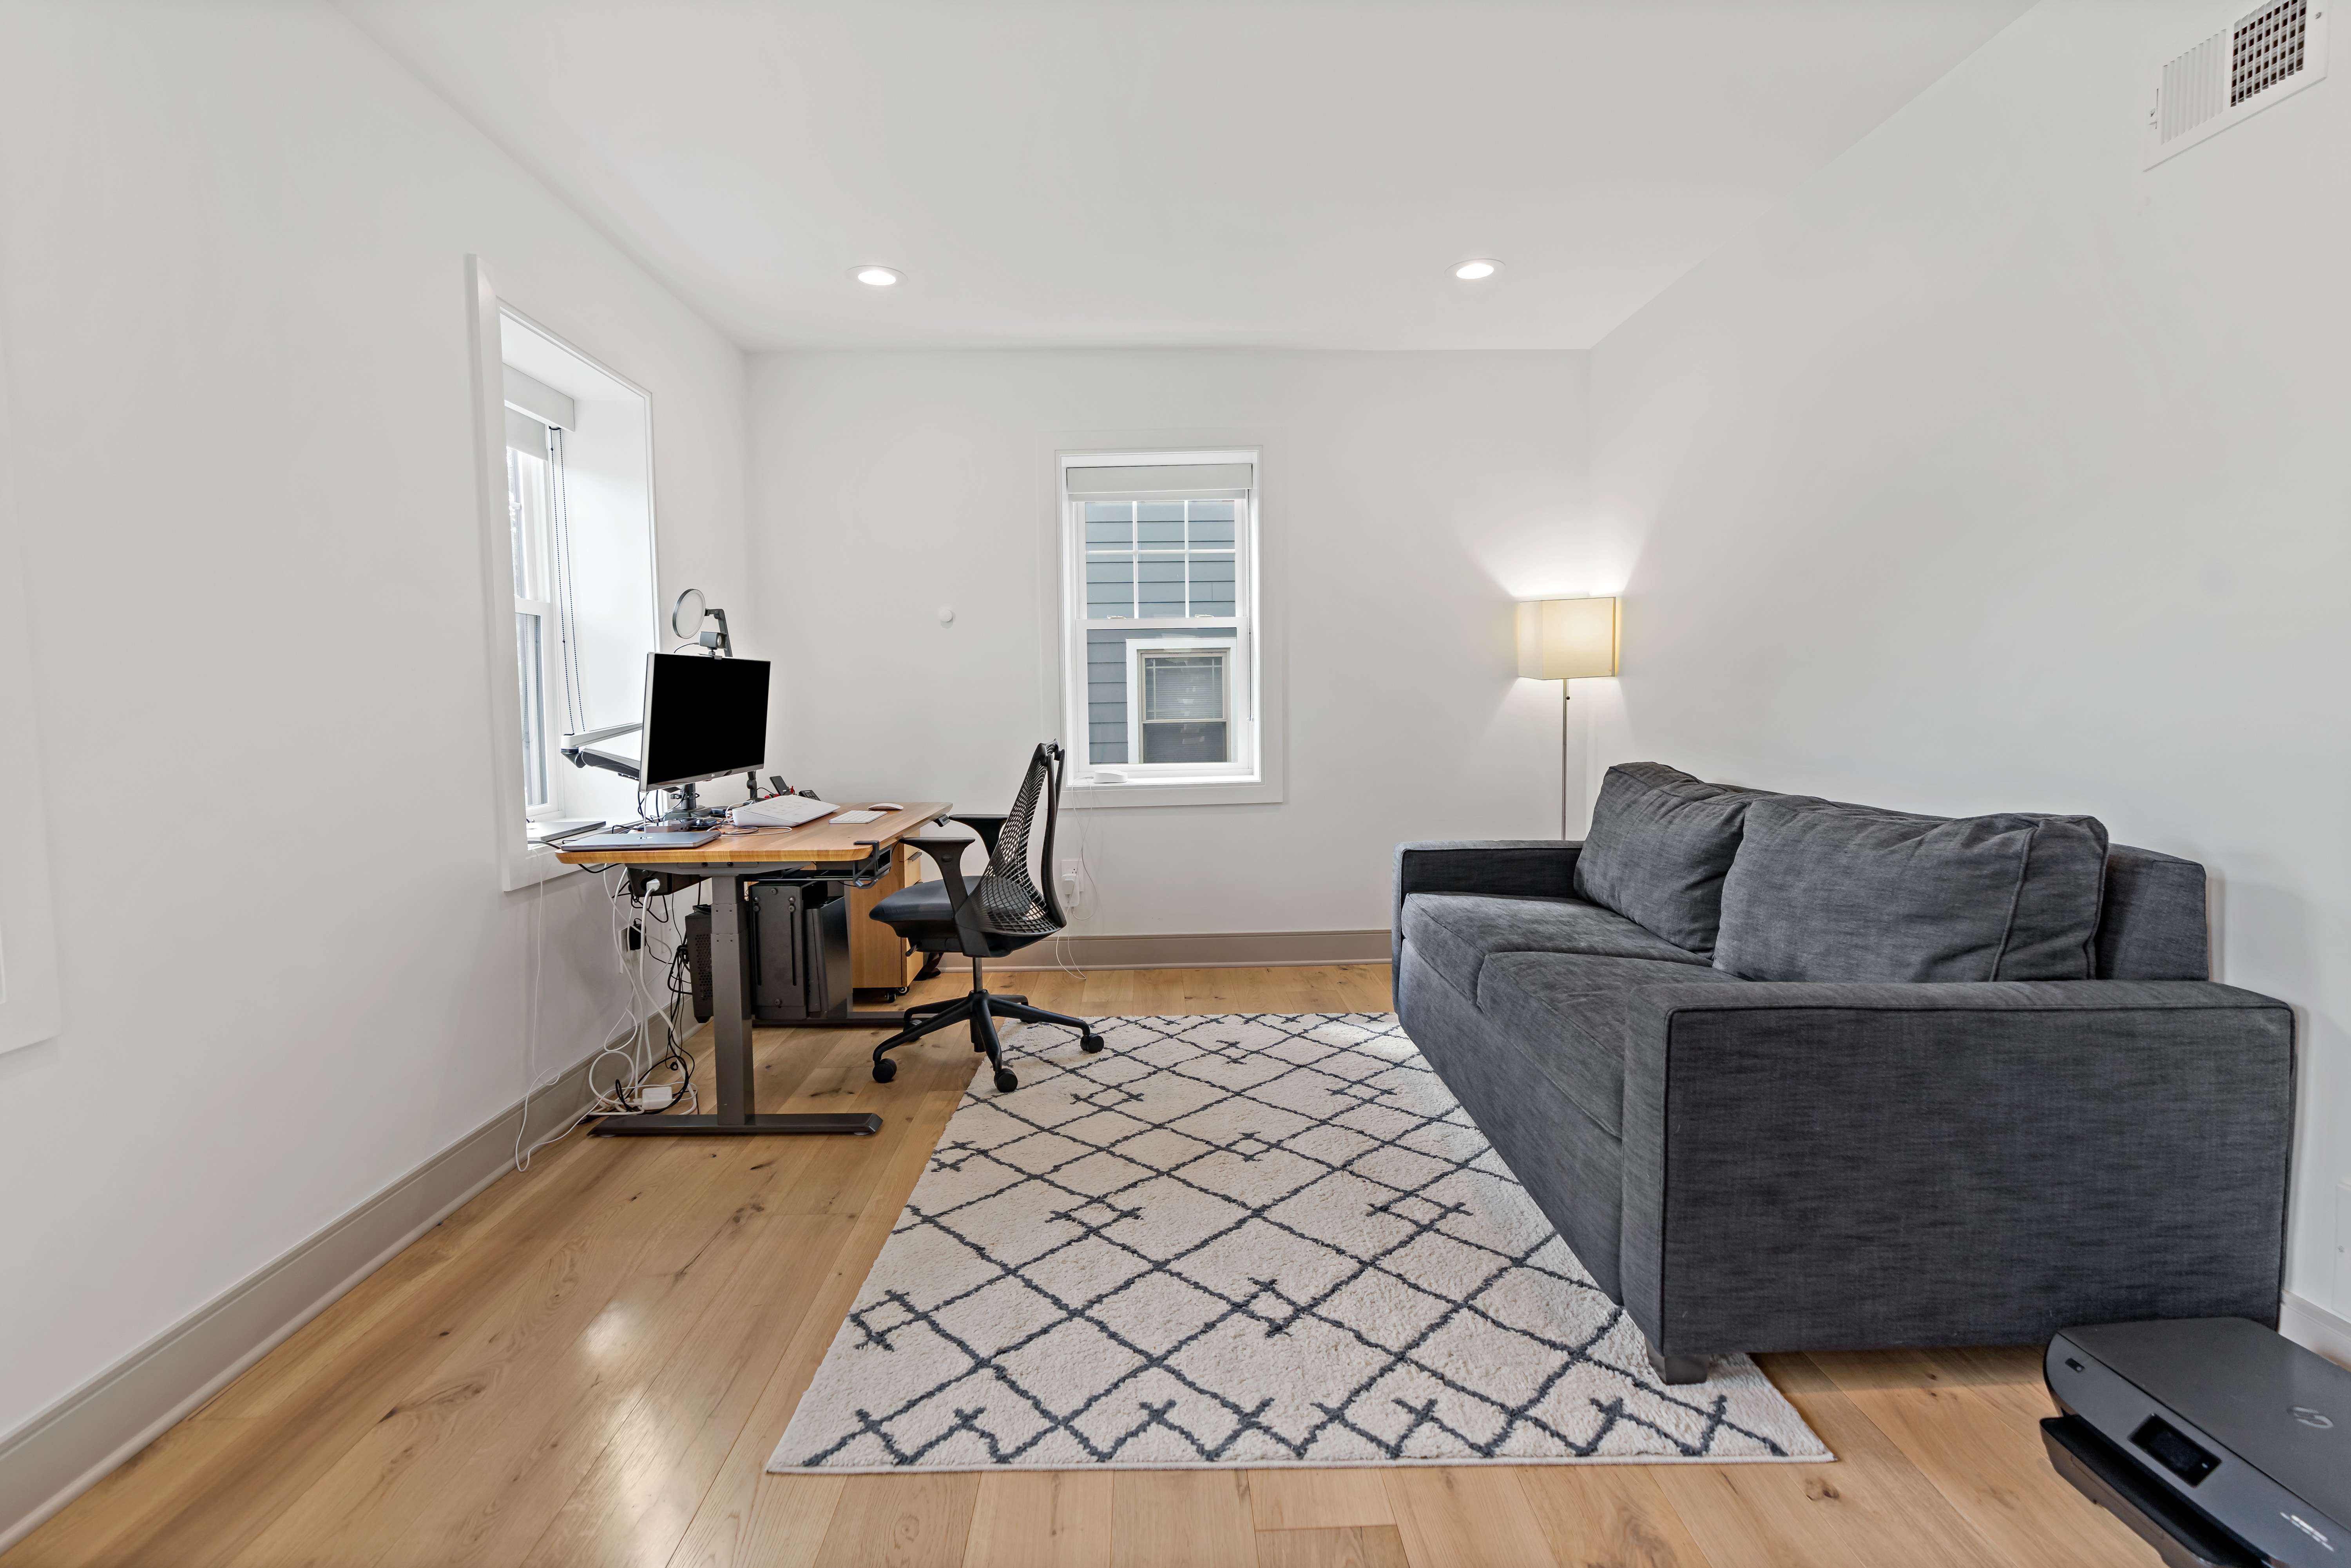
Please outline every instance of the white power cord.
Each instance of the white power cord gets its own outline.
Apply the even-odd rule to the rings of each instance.
[[[588,1061],[590,1102],[565,1124],[524,1148],[531,1098],[571,1071],[565,1067],[532,1076],[546,938],[544,907],[546,882],[540,882],[533,904],[532,982],[527,1015],[524,1056],[525,1089],[515,1147],[516,1170],[527,1172],[535,1155],[594,1117],[666,1108],[675,1102],[678,1084],[648,1082],[664,1061],[685,1058],[674,1015],[682,998],[658,1006],[645,977],[647,961],[657,959],[664,975],[670,972],[684,936],[676,927],[674,900],[664,894],[657,913],[651,898],[642,902],[625,897],[626,873],[606,886],[616,961],[630,987],[620,1028],[608,1030],[605,1043]],[[608,1058],[617,1058],[625,1071],[613,1074],[611,1090],[598,1087]],[[699,1110],[698,1091],[688,1082],[683,1084],[690,1110]],[[657,1018],[663,1031],[662,1048],[656,1052],[652,1026]],[[666,951],[655,946],[655,926],[665,928]],[[632,952],[626,944],[631,928],[638,930],[639,945]]]
[[[1078,875],[1082,885],[1079,892],[1081,900],[1091,903],[1094,883],[1087,852],[1085,813],[1081,812],[1072,823],[1077,840],[1075,861],[1080,869]],[[1068,931],[1066,922],[1063,927],[1053,936],[1051,948],[1056,967],[1065,975],[1081,980],[1086,977],[1085,972],[1071,964],[1068,957]],[[1061,873],[1058,867],[1049,865],[1046,869],[1049,875],[1058,878]]]

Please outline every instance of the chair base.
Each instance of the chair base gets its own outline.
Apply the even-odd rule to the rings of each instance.
[[[999,1017],[1027,1023],[1057,1025],[1079,1031],[1081,1048],[1089,1053],[1103,1050],[1104,1039],[1084,1019],[1029,1006],[1025,996],[991,994],[984,988],[979,960],[973,960],[973,989],[963,998],[921,1003],[904,1010],[900,1031],[877,1045],[872,1051],[872,1077],[880,1083],[893,1080],[897,1065],[886,1054],[895,1049],[959,1023],[967,1022],[974,1050],[988,1057],[997,1091],[1007,1093],[1018,1088],[1018,1078],[1003,1062],[1001,1043],[993,1021]]]

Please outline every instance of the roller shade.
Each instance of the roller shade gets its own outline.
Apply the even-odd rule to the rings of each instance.
[[[1244,463],[1121,466],[1073,466],[1064,469],[1064,483],[1070,498],[1081,500],[1134,500],[1148,498],[1237,498],[1246,497],[1253,486],[1253,465]]]
[[[539,382],[511,366],[504,366],[504,402],[510,407],[532,416],[544,424],[570,431],[578,428],[576,403],[572,398]]]
[[[547,457],[549,450],[548,433],[549,427],[535,418],[509,407],[505,410],[506,444],[508,447],[541,458]]]

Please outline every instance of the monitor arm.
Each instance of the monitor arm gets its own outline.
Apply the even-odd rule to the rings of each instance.
[[[638,732],[642,727],[642,723],[632,722],[562,737],[559,747],[560,754],[580,769],[599,768],[612,772],[632,781],[641,779],[638,761],[617,753],[596,749],[595,743]]]

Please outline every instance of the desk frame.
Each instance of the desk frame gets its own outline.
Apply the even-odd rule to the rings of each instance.
[[[787,871],[806,871],[849,880],[875,871],[901,839],[946,816],[947,802],[913,806],[876,823],[837,829],[829,822],[729,838],[690,850],[563,852],[566,863],[624,867],[636,888],[657,877],[667,894],[697,880],[710,883],[714,1111],[692,1115],[660,1113],[605,1116],[592,1129],[597,1136],[730,1136],[785,1134],[873,1134],[883,1130],[882,1117],[870,1113],[760,1113],[754,1107],[753,1019],[745,977],[743,883]],[[764,1026],[789,1028],[898,1028],[904,1020],[901,1011],[857,1011],[844,1000],[841,1012]]]

